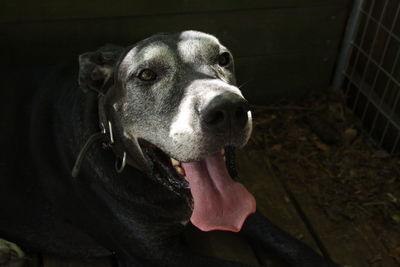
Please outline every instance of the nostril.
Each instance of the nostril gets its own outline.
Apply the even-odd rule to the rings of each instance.
[[[209,125],[216,125],[224,121],[224,112],[220,110],[215,111],[211,112],[205,116],[204,121],[206,123]]]
[[[203,126],[207,127],[216,131],[220,131],[225,133],[229,131],[235,130],[239,130],[243,129],[248,121],[248,112],[250,108],[246,100],[242,96],[235,94],[231,92],[225,92],[216,96],[207,102],[207,104],[200,110],[199,114],[201,118],[202,127]]]

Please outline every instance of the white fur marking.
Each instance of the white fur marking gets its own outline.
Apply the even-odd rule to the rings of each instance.
[[[191,63],[196,62],[196,57],[205,57],[208,53],[207,48],[214,46],[219,43],[218,39],[211,35],[206,34],[194,31],[186,31],[180,34],[180,40],[177,45],[178,51],[183,61],[187,63]]]
[[[163,43],[157,42],[153,44],[152,44],[143,51],[143,60],[146,61],[150,60],[154,58],[158,58],[166,61],[172,64],[175,63],[174,56],[169,47]]]
[[[193,99],[189,98],[186,100],[180,105],[179,110],[172,123],[170,127],[169,133],[169,137],[173,139],[175,141],[179,141],[181,135],[189,134],[193,134],[194,132],[192,125],[191,127],[192,115],[192,106],[193,108],[192,100]]]

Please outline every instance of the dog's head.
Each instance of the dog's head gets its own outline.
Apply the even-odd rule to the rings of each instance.
[[[254,211],[254,199],[250,199],[242,186],[230,180],[224,161],[223,150],[228,147],[243,147],[250,137],[252,126],[251,114],[248,104],[235,83],[233,58],[231,52],[218,41],[214,36],[196,31],[187,31],[176,34],[158,34],[144,40],[125,50],[108,46],[95,52],[80,55],[80,84],[83,89],[93,89],[105,92],[105,108],[108,120],[112,121],[116,142],[128,152],[132,164],[139,168],[149,165],[148,159],[159,162],[175,176],[177,181],[182,180],[184,176],[189,182],[194,201],[194,215],[196,211],[196,202],[208,202],[214,205],[221,202],[232,202],[222,206],[218,212],[226,212],[231,209],[233,213],[237,212],[231,198],[243,197],[246,205],[238,209]],[[191,221],[202,221],[198,225],[205,230],[230,228],[227,226],[204,226],[204,214]],[[211,213],[210,209],[204,206],[197,213]]]

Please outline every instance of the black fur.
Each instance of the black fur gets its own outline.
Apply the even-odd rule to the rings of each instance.
[[[1,200],[0,235],[23,246],[43,252],[70,257],[86,257],[116,254],[120,266],[244,266],[241,264],[193,254],[182,242],[181,237],[184,225],[191,216],[192,199],[185,181],[179,181],[144,148],[144,155],[150,171],[146,173],[128,165],[121,174],[117,174],[114,167],[115,155],[111,149],[105,149],[99,144],[93,144],[85,157],[78,178],[72,178],[71,171],[75,160],[80,150],[86,141],[92,134],[100,131],[98,111],[98,94],[92,90],[79,90],[78,79],[78,63],[53,70],[53,74],[48,76],[33,100],[26,103],[28,108],[18,114],[30,115],[29,124],[24,118],[19,117],[26,125],[18,127],[19,153],[13,157],[15,164],[8,160],[7,166],[1,169],[0,196]],[[248,218],[239,234],[260,243],[283,259],[292,266],[337,266],[323,258],[304,245],[280,230],[257,212]],[[93,70],[81,69],[80,84],[83,89],[94,89],[101,91],[106,83],[102,79],[112,80],[111,76],[96,75],[91,77],[102,82],[88,84],[83,77]],[[111,56],[105,61],[99,57],[95,58],[98,64],[103,63],[118,65],[116,56]]]

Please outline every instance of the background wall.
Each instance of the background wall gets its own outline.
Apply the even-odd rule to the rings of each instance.
[[[214,34],[227,46],[231,49],[236,59],[238,84],[243,86],[244,93],[252,103],[266,103],[279,97],[298,96],[310,90],[329,86],[350,6],[352,0],[258,0],[246,1],[232,0],[210,1],[190,1],[186,0],[168,1],[153,1],[103,0],[93,1],[71,0],[2,0],[0,7],[0,25],[1,51],[5,52],[1,60],[8,65],[29,63],[36,64],[52,63],[76,57],[81,53],[92,50],[105,43],[113,43],[125,45],[131,44],[156,32],[177,31],[188,29],[200,30]]]

